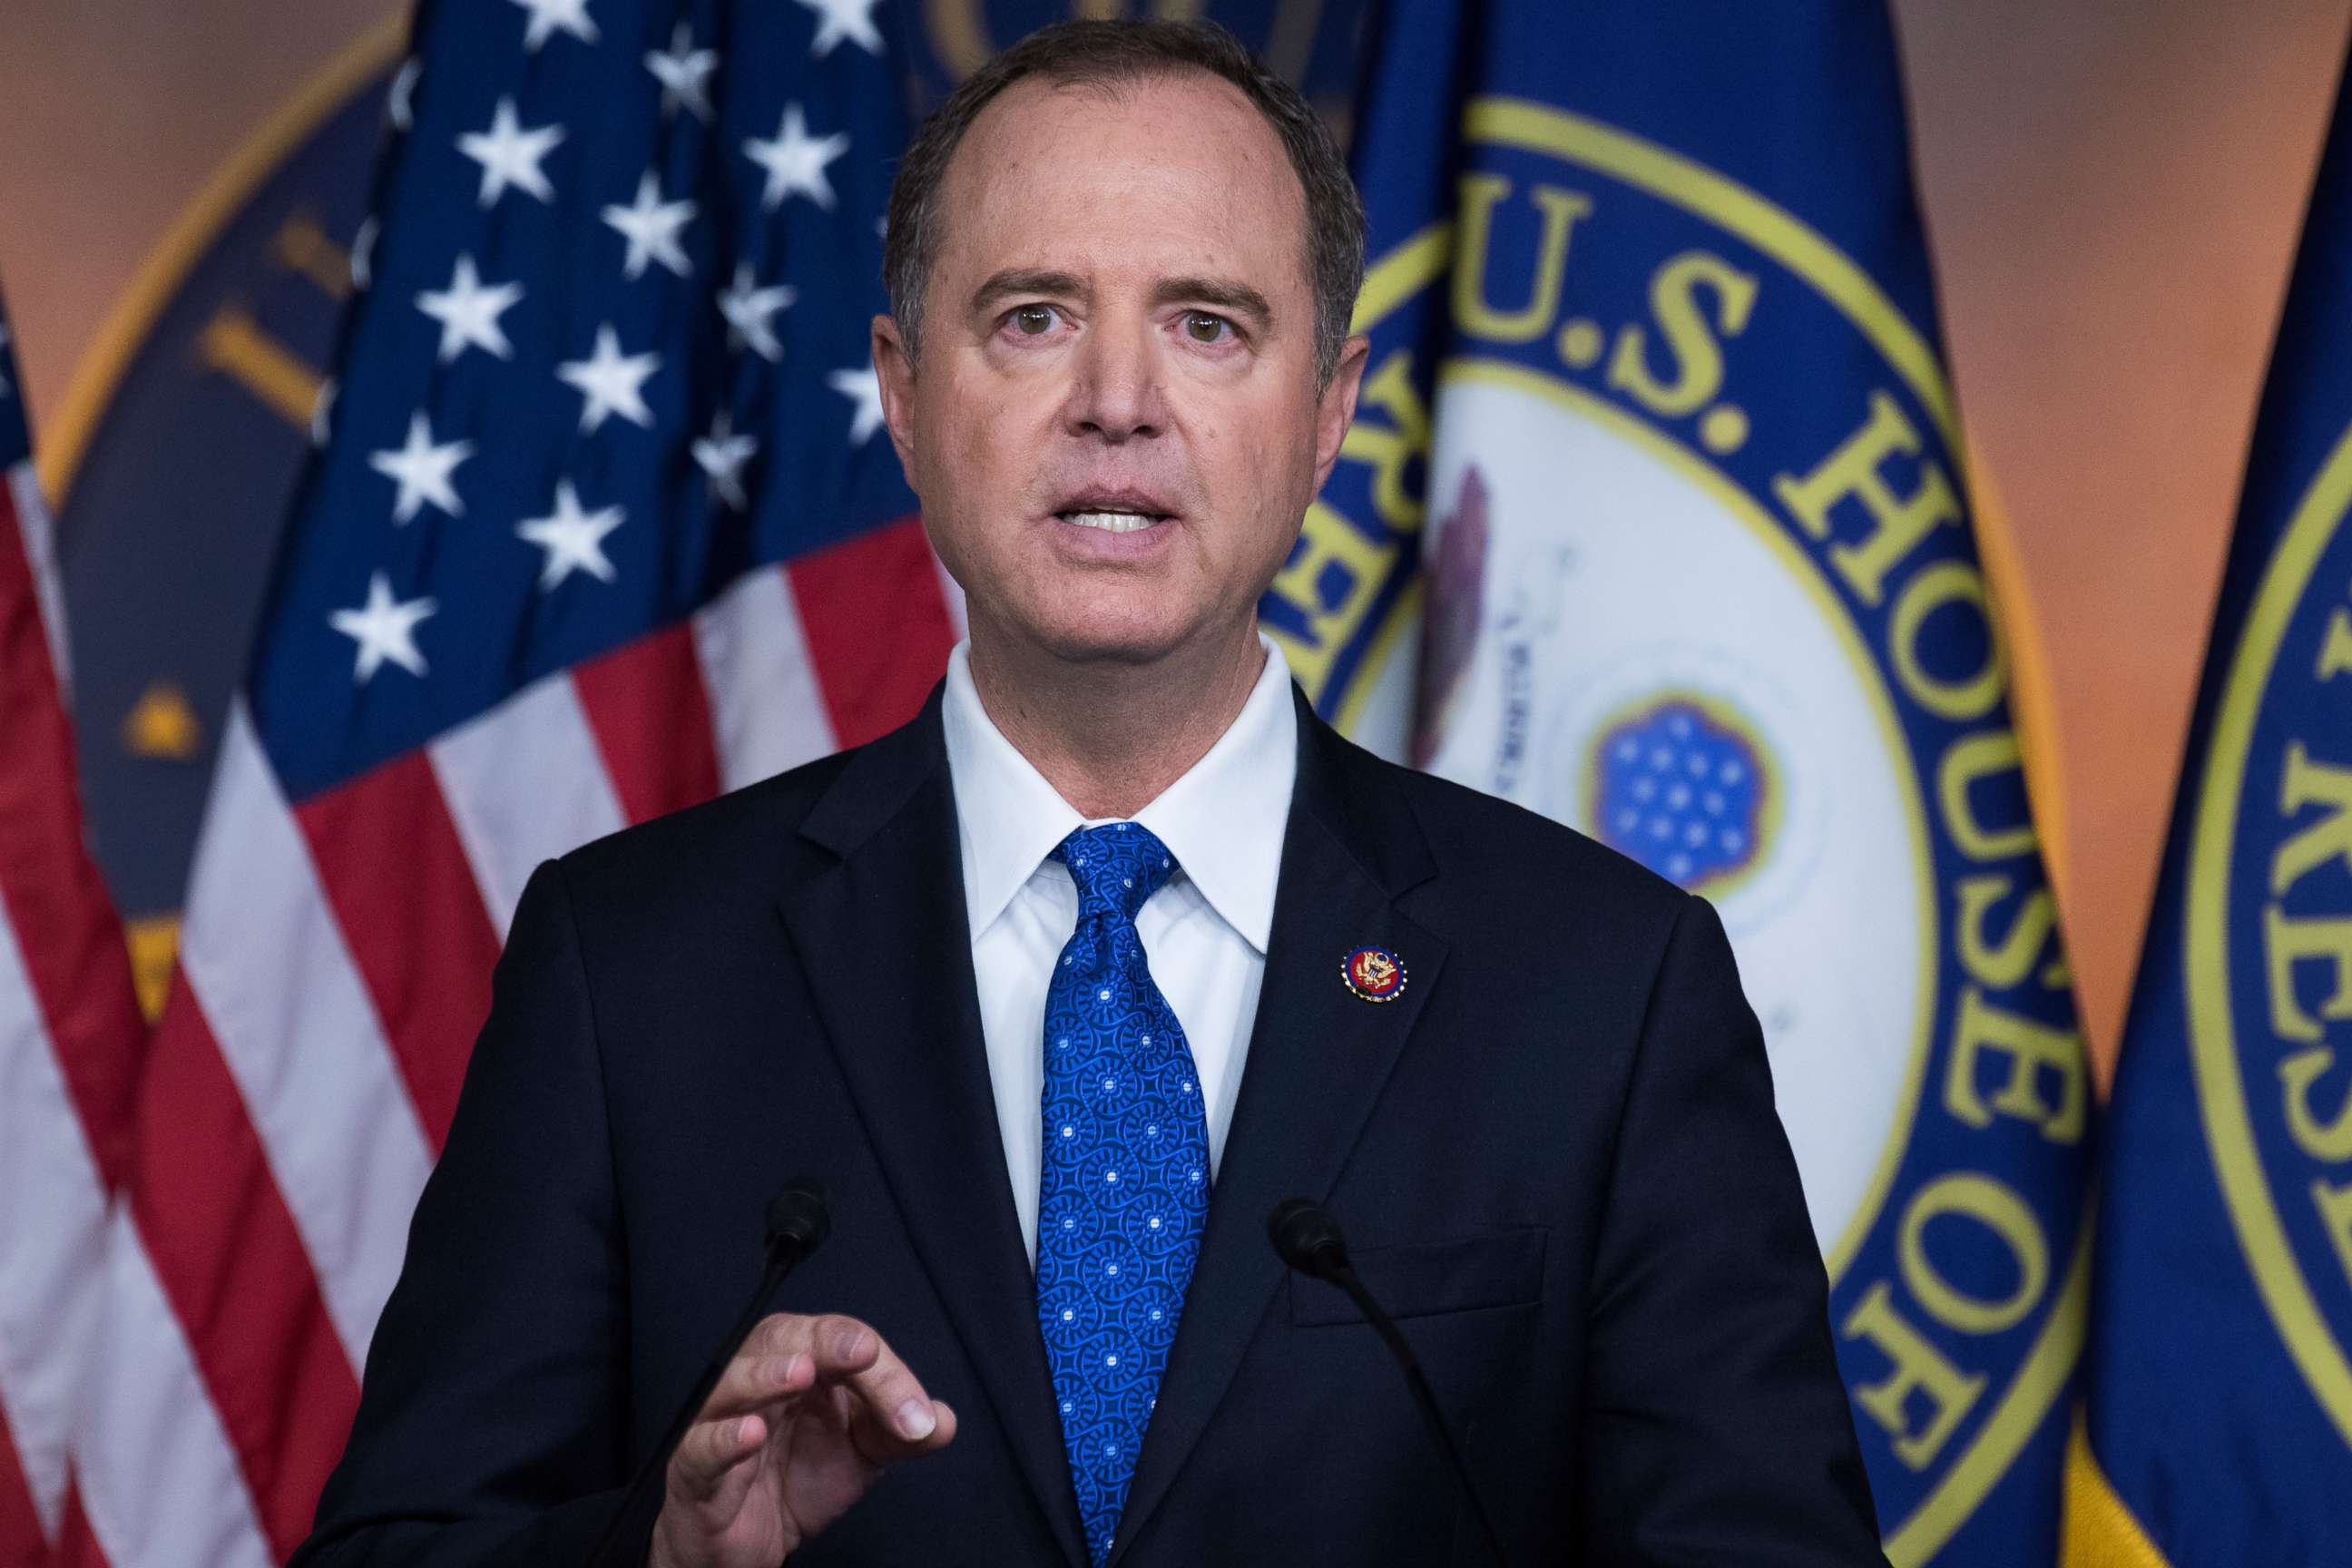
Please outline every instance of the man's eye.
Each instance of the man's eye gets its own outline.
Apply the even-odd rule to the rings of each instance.
[[[1206,311],[1191,311],[1185,317],[1185,331],[1194,341],[1205,344],[1217,342],[1231,331],[1231,323],[1222,317]]]
[[[1037,336],[1051,330],[1055,313],[1053,307],[1042,304],[1033,304],[1016,308],[1012,313],[1012,319],[1017,331],[1024,335]]]

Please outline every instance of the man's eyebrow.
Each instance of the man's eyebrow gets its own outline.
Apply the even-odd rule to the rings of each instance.
[[[1083,283],[1075,273],[1044,268],[1006,268],[992,274],[972,293],[970,309],[978,311],[1010,297],[1031,295],[1074,297],[1087,293]]]
[[[1273,312],[1267,299],[1256,289],[1238,281],[1196,277],[1181,277],[1164,279],[1153,289],[1155,304],[1188,303],[1207,306],[1249,317],[1261,331],[1272,323]]]

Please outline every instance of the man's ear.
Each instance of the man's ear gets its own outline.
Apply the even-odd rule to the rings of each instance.
[[[1370,349],[1369,337],[1360,333],[1347,338],[1330,380],[1319,395],[1317,413],[1316,489],[1318,492],[1333,467],[1352,421]]]
[[[888,314],[877,314],[871,322],[871,350],[883,406],[885,421],[909,488],[920,493],[914,465],[912,436],[915,368],[898,324]]]

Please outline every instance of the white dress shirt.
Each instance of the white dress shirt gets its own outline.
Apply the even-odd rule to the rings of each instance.
[[[1202,757],[1131,819],[1157,836],[1177,860],[1178,872],[1146,901],[1136,921],[1150,972],[1183,1029],[1203,1093],[1212,1180],[1220,1162],[1258,1000],[1285,831],[1296,775],[1297,721],[1286,660],[1261,633],[1265,665],[1237,718]],[[1085,820],[1003,735],[986,712],[971,679],[967,641],[950,653],[941,713],[957,810],[981,1019],[1002,1138],[1024,1243],[1034,1264],[1041,1164],[1044,1013],[1050,975],[1076,923],[1077,893],[1067,868],[1048,854]]]

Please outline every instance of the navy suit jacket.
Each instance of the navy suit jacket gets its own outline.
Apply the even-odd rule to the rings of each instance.
[[[1288,1276],[1265,1238],[1267,1210],[1294,1194],[1323,1201],[1347,1230],[1361,1277],[1415,1346],[1516,1565],[1882,1565],[1871,1503],[1826,1320],[1826,1285],[1751,1011],[1712,908],[1579,833],[1469,790],[1381,762],[1339,737],[1298,697],[1299,755],[1259,1008],[1187,1305],[1118,1533],[1114,1565],[1479,1564],[1480,1542],[1380,1340],[1336,1289]],[[371,1346],[359,1415],[299,1563],[578,1563],[759,1275],[763,1202],[792,1174],[819,1173],[831,1192],[834,1236],[782,1289],[778,1310],[848,1312],[873,1323],[961,1424],[948,1449],[895,1468],[793,1564],[1085,1568],[1085,1550],[984,1059],[938,690],[916,721],[872,743],[596,843],[540,868],[520,901],[446,1147],[417,1207],[404,1269]],[[1342,985],[1342,955],[1363,944],[1395,952],[1409,976],[1401,998],[1372,1005]]]

